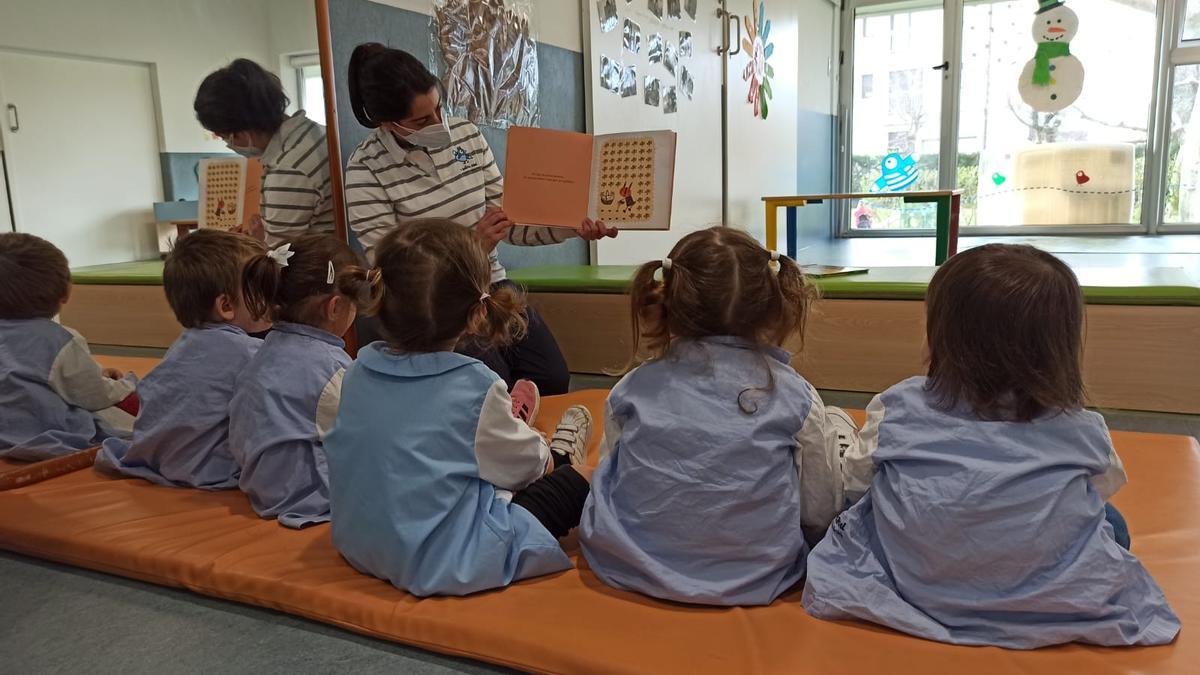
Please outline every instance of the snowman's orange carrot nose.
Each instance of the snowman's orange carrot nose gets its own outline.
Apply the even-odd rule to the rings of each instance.
[[[1047,33],[1063,33],[1067,31],[1063,28],[1057,27],[1051,27],[1047,29]]]

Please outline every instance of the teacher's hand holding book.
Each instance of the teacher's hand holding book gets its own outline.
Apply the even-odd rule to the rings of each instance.
[[[601,220],[592,220],[586,217],[582,222],[579,230],[579,234],[582,239],[589,241],[598,240],[605,237],[614,238],[619,234],[617,228],[610,228]]]
[[[495,249],[496,245],[506,237],[513,224],[502,209],[492,208],[486,211],[483,217],[475,226],[476,231],[483,240],[486,248],[489,252]]]

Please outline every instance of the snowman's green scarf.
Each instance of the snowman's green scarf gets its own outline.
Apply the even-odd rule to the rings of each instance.
[[[1051,84],[1050,65],[1051,59],[1070,55],[1069,42],[1044,42],[1038,44],[1035,57],[1035,66],[1032,76],[1032,84],[1044,86]]]

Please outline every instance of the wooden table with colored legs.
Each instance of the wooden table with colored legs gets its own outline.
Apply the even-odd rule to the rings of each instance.
[[[827,200],[846,199],[868,199],[901,198],[906,203],[935,203],[937,210],[935,265],[940,265],[957,252],[961,192],[957,190],[925,191],[890,193],[843,193],[785,196],[763,197],[766,219],[766,244],[768,249],[777,250],[778,227],[777,214],[779,208],[786,208],[786,255],[794,259],[797,253],[797,208],[812,204],[820,204]]]

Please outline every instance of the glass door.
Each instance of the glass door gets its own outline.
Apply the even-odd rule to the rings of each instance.
[[[943,82],[946,69],[944,54],[944,12],[941,3],[926,0],[881,3],[873,0],[851,0],[846,10],[854,18],[843,25],[844,60],[842,86],[843,115],[842,142],[850,146],[841,167],[843,191],[857,193],[891,193],[938,189],[941,184]],[[903,205],[900,199],[848,200],[848,230],[930,229],[935,222],[930,205]]]

